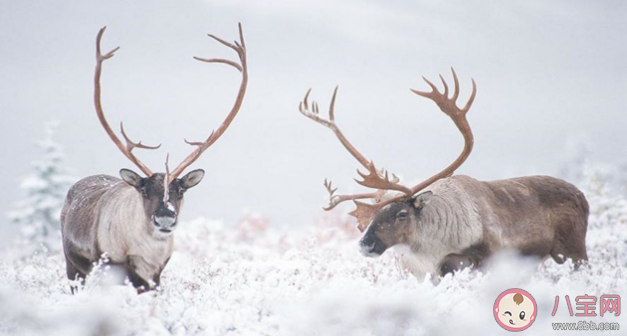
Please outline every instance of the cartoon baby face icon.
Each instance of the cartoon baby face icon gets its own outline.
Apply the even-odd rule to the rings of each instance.
[[[527,292],[521,289],[514,288],[505,291],[499,295],[494,304],[494,316],[498,324],[505,329],[511,331],[521,331],[527,329],[535,321],[537,310],[536,302],[532,296]]]

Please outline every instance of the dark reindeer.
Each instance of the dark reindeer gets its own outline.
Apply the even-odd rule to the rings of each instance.
[[[161,146],[148,146],[130,141],[120,123],[121,132],[127,144],[123,144],[113,131],[106,120],[100,100],[101,96],[100,77],[103,62],[113,57],[119,47],[103,55],[100,50],[100,43],[106,27],[99,31],[96,41],[96,59],[94,101],[98,118],[105,131],[121,152],[147,176],[143,177],[128,169],[120,169],[120,178],[106,175],[95,175],[80,180],[69,190],[61,215],[61,226],[68,278],[72,280],[77,278],[84,279],[103,253],[107,253],[110,264],[122,269],[133,285],[140,292],[152,289],[160,284],[160,276],[173,252],[173,232],[176,228],[185,192],[199,183],[205,174],[202,169],[194,170],[180,178],[178,177],[223,135],[239,111],[245,95],[248,77],[245,44],[240,23],[239,28],[239,41],[232,44],[212,35],[210,37],[235,51],[239,58],[239,63],[223,59],[209,59],[193,57],[197,60],[209,63],[222,63],[232,66],[241,72],[242,79],[234,105],[222,124],[203,142],[184,142],[196,147],[170,174],[166,158],[165,173],[153,173],[132,152],[135,148],[156,149]]]
[[[378,169],[349,142],[335,123],[334,107],[337,87],[331,100],[328,119],[320,118],[318,105],[314,101],[310,110],[308,102],[309,90],[298,108],[307,117],[331,129],[343,145],[366,169],[368,173],[357,172],[363,180],[356,180],[360,185],[377,190],[373,192],[353,195],[336,195],[331,183],[325,180],[324,184],[330,195],[330,203],[324,210],[330,210],[343,202],[352,200],[358,208],[350,214],[357,218],[359,230],[365,233],[359,243],[362,254],[369,257],[378,257],[391,247],[399,248],[405,267],[420,278],[427,273],[443,275],[470,266],[480,267],[485,259],[502,249],[514,249],[522,254],[545,258],[550,255],[559,264],[570,258],[578,265],[587,259],[585,242],[589,209],[583,193],[567,182],[548,176],[532,176],[485,182],[462,175],[452,175],[468,157],[473,147],[473,135],[466,116],[476,96],[476,86],[473,79],[471,97],[462,109],[456,106],[459,90],[458,78],[453,69],[454,91],[450,99],[448,85],[440,75],[445,90],[441,92],[430,81],[424,79],[431,88],[431,92],[412,91],[435,102],[442,111],[451,118],[464,137],[465,145],[459,157],[445,169],[411,188],[400,184],[397,177],[383,169]],[[370,204],[358,201],[362,199],[373,199],[374,203]],[[400,192],[392,196],[391,191]]]

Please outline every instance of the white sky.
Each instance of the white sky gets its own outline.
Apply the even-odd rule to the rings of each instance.
[[[310,224],[319,216],[326,197],[322,182],[328,176],[342,192],[359,191],[352,179],[358,166],[329,131],[298,114],[297,106],[309,86],[314,88],[312,95],[326,110],[334,85],[341,85],[336,107],[337,121],[351,140],[368,157],[413,182],[428,176],[455,159],[463,143],[451,121],[432,102],[409,93],[409,88],[427,89],[420,76],[436,80],[438,72],[450,79],[449,66],[454,66],[461,80],[463,102],[469,94],[471,76],[478,82],[478,95],[469,117],[476,139],[475,151],[458,173],[486,180],[534,174],[554,174],[570,142],[582,139],[590,143],[596,160],[615,161],[625,158],[627,115],[627,4],[623,1],[333,1],[246,1],[238,0],[200,1],[0,1],[0,109],[3,119],[0,135],[2,166],[0,212],[5,213],[18,194],[19,177],[29,173],[29,163],[39,156],[31,140],[43,137],[45,121],[57,119],[61,124],[58,141],[66,147],[69,164],[80,177],[101,173],[116,175],[122,167],[134,168],[110,141],[97,121],[92,101],[95,35],[100,27],[108,25],[102,49],[121,48],[103,71],[103,106],[112,126],[123,120],[131,138],[150,144],[163,143],[162,149],[154,153],[142,151],[138,154],[151,169],[160,171],[167,151],[171,153],[171,162],[178,162],[192,150],[181,139],[203,140],[221,122],[231,106],[241,77],[228,66],[195,62],[191,56],[235,58],[234,53],[205,36],[208,32],[232,41],[237,35],[237,22],[242,22],[248,47],[250,81],[244,105],[229,131],[190,168],[205,168],[206,179],[186,197],[185,219],[200,215],[235,222],[246,209],[269,216],[276,224]]]

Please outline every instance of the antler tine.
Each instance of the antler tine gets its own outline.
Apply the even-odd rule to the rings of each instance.
[[[476,96],[476,84],[474,79],[471,79],[472,83],[472,90],[471,95],[469,99],[465,105],[461,110],[465,115],[469,110],[473,103]]]
[[[455,71],[454,68],[451,67],[451,69],[454,81],[454,92],[452,97],[451,98],[452,102],[455,104],[459,95],[459,81]]]
[[[132,152],[133,148],[154,149],[159,148],[159,146],[150,146],[144,145],[140,142],[136,143],[132,142],[126,135],[121,122],[121,132],[126,141],[126,147],[113,131],[105,117],[101,101],[101,87],[100,80],[104,61],[113,57],[115,52],[121,48],[117,47],[103,55],[101,52],[101,40],[107,27],[103,27],[97,34],[96,45],[96,65],[94,79],[94,103],[98,119],[108,135],[122,153],[131,161],[143,172],[148,176],[153,175],[152,171],[145,166]]]
[[[213,63],[221,63],[229,65],[239,70],[242,74],[242,78],[237,96],[233,106],[231,110],[220,126],[216,129],[212,131],[208,138],[202,142],[192,142],[184,140],[187,144],[197,147],[194,151],[186,157],[180,165],[175,168],[171,175],[171,179],[178,177],[185,169],[199,158],[203,152],[216,142],[224,133],[228,128],[241,108],[246,91],[248,79],[247,60],[246,55],[246,48],[241,23],[238,24],[240,42],[236,41],[232,44],[213,35],[209,34],[208,36],[237,52],[240,62],[239,64],[230,60],[220,59],[208,59],[197,57],[193,58],[202,62]]]
[[[312,88],[309,88],[307,91],[303,101],[300,103],[299,104],[299,108],[300,112],[304,114],[305,113],[304,111],[308,110],[308,98],[311,92]]]
[[[238,55],[242,64],[244,61],[246,50],[241,23],[238,24],[239,32],[240,42],[234,41],[234,44],[228,42],[212,34],[208,34],[208,36],[220,43],[234,50]],[[243,72],[243,67],[239,64],[230,60],[213,58],[209,59],[193,56],[193,58],[199,61],[209,63],[221,63],[229,65],[237,69],[241,72]]]
[[[208,63],[221,63],[229,65],[235,68],[239,71],[242,72],[243,70],[241,66],[235,62],[229,60],[223,59],[207,59],[195,56],[193,56],[193,58],[199,61],[205,62]]]
[[[161,147],[161,144],[154,146],[144,145],[140,139],[140,141],[136,143],[129,139],[127,135],[124,130],[123,123],[124,122],[120,122],[120,130],[127,144],[126,147],[130,153],[134,148],[150,149],[155,150],[153,149],[157,149]]]
[[[327,190],[329,193],[331,198],[332,198],[334,194],[338,189],[338,188],[333,189],[332,186],[332,181],[330,181],[327,179],[324,180],[324,185]]]
[[[311,106],[311,111],[309,108],[309,104],[308,99],[312,89],[310,88],[307,92],[302,102],[299,103],[299,110],[303,115],[316,122],[330,129],[335,132],[338,130],[337,126],[334,121],[330,117],[328,120],[320,117],[319,113],[319,109],[318,105],[316,101],[312,101]],[[334,92],[337,92],[338,87],[337,86]]]
[[[335,192],[339,189],[335,188],[332,188],[332,182],[327,179],[325,179],[323,185],[324,183],[325,188],[329,194],[329,202],[328,206],[324,207],[322,208],[327,211],[333,209],[340,202],[335,202],[334,200],[334,196]]]
[[[358,170],[357,169],[357,173],[364,179],[362,181],[355,179],[356,182],[361,185],[366,187],[384,190],[395,190],[400,191],[407,195],[412,195],[411,189],[410,189],[398,183],[398,179],[394,173],[391,181],[389,177],[388,171],[384,170],[380,172],[377,170],[373,162],[369,162],[368,173],[369,174],[365,174]]]
[[[335,103],[339,86],[336,86],[336,87],[334,90],[331,101],[329,107],[329,120],[334,123],[335,121],[335,111],[334,113]]]
[[[430,81],[425,77],[423,75],[423,80],[430,86],[432,90],[431,95],[433,95],[435,93],[440,93],[436,86]]]
[[[103,61],[108,59],[114,56],[114,53],[120,49],[120,47],[119,46],[113,49],[104,55],[102,55],[101,51],[101,47],[100,45],[102,37],[107,27],[106,26],[102,28],[98,31],[97,38],[96,48],[97,56],[97,61]]]
[[[331,210],[341,203],[343,202],[352,200],[353,201],[360,199],[374,199],[377,203],[383,196],[386,190],[378,190],[375,192],[358,194],[350,195],[335,195],[335,192],[339,189],[335,188],[332,188],[332,182],[325,179],[324,184],[325,187],[329,193],[329,204],[325,207],[322,208],[326,211]]]
[[[438,75],[441,80],[442,84],[443,84],[444,88],[443,96],[448,97],[448,93],[449,91],[448,86],[445,80],[441,74]],[[426,80],[424,77],[422,78]]]

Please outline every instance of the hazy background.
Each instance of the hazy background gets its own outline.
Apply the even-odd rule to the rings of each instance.
[[[161,172],[167,151],[174,166],[192,150],[182,139],[201,140],[219,125],[232,105],[241,76],[229,66],[196,62],[191,56],[237,58],[233,52],[205,36],[208,32],[231,41],[237,37],[237,22],[242,22],[248,49],[250,80],[244,105],[228,132],[190,168],[205,168],[206,179],[187,195],[185,218],[203,215],[233,223],[247,210],[264,214],[277,224],[300,225],[314,223],[327,199],[321,181],[330,177],[343,193],[360,190],[352,180],[358,164],[342,147],[330,131],[300,115],[297,107],[308,87],[314,87],[312,95],[326,110],[334,85],[341,85],[336,107],[337,121],[354,144],[368,157],[411,181],[425,178],[451,162],[462,149],[462,139],[453,124],[432,102],[410,93],[409,88],[427,89],[420,76],[436,80],[438,72],[450,79],[449,66],[454,66],[460,78],[463,103],[469,94],[471,76],[478,82],[478,96],[468,117],[477,137],[474,152],[458,173],[486,180],[534,174],[554,174],[574,143],[589,143],[594,160],[620,161],[625,159],[627,138],[627,4],[623,1],[320,1],[48,1],[0,1],[0,92],[2,176],[0,180],[0,215],[5,213],[19,196],[20,177],[29,173],[30,162],[40,157],[32,141],[44,137],[44,123],[52,119],[61,122],[57,140],[66,148],[67,164],[80,177],[102,173],[116,175],[121,167],[135,168],[114,146],[97,121],[92,101],[96,35],[101,26],[109,26],[103,40],[103,50],[121,47],[114,58],[105,63],[102,82],[105,113],[114,129],[122,119],[131,138],[149,144],[163,143],[161,150],[136,152],[151,169]]]

